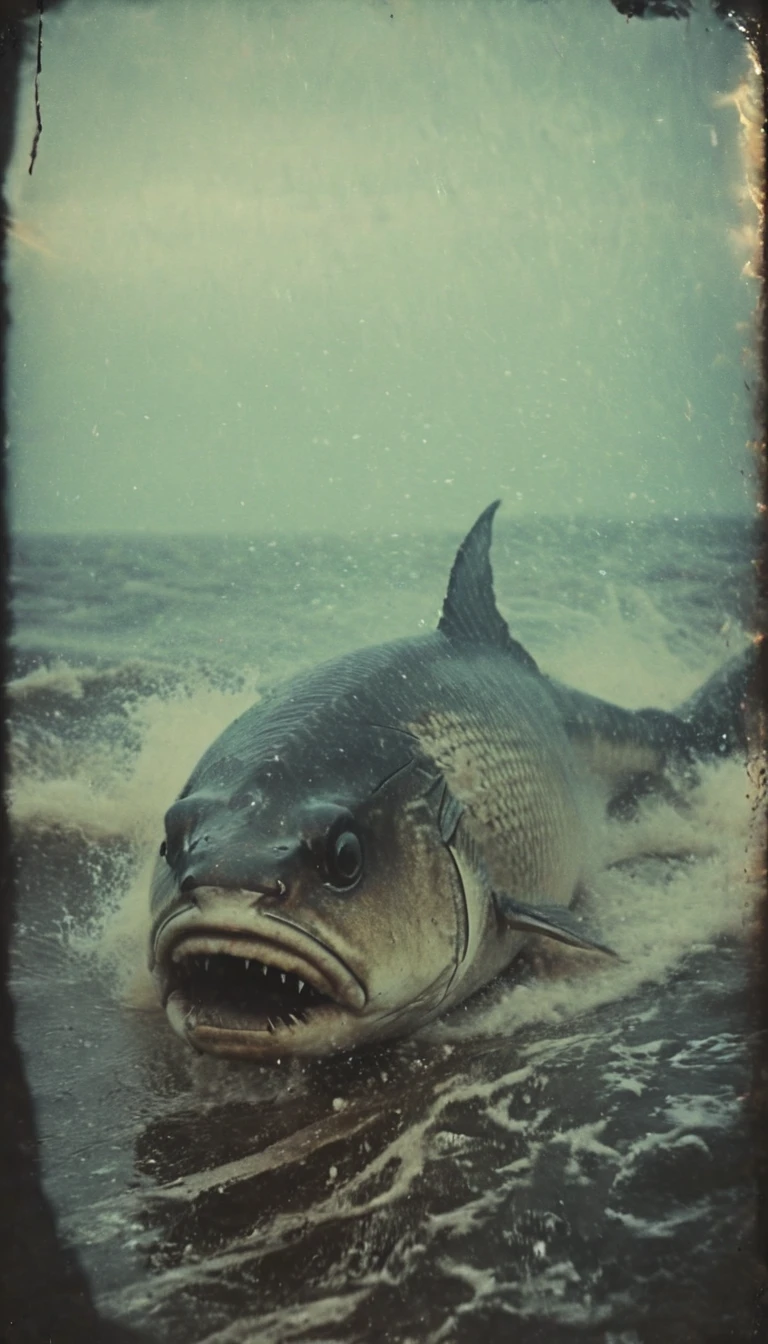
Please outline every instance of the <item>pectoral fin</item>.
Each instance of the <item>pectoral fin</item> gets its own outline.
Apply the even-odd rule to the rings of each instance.
[[[568,909],[555,904],[527,905],[502,892],[493,891],[493,898],[497,909],[510,928],[525,932],[536,933],[584,950],[597,952],[621,960],[614,950],[591,937],[584,931],[578,918]]]

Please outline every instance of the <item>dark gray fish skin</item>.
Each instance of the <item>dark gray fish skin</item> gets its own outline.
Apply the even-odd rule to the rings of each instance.
[[[584,882],[594,809],[631,790],[633,780],[662,779],[667,768],[693,758],[701,721],[709,738],[716,728],[710,696],[693,704],[688,719],[653,709],[631,713],[544,678],[528,653],[513,640],[495,605],[489,556],[494,503],[482,514],[457,553],[439,626],[434,633],[350,653],[290,680],[231,724],[202,758],[165,820],[166,834],[152,881],[150,962],[173,1028],[196,1049],[265,1061],[287,1055],[321,1055],[412,1030],[464,999],[508,965],[530,932],[606,953],[566,908]]]
[[[697,691],[676,709],[676,715],[693,735],[694,751],[702,759],[720,758],[746,751],[748,746],[748,707],[757,703],[758,698],[755,692],[760,670],[760,642],[756,641],[749,645],[745,651],[731,659],[711,676]]]

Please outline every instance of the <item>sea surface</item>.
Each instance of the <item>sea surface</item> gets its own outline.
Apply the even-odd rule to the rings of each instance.
[[[258,1066],[197,1057],[171,1034],[146,971],[148,873],[161,838],[163,813],[214,735],[276,679],[349,648],[430,629],[436,622],[454,550],[468,525],[457,502],[455,534],[324,537],[18,537],[14,554],[13,811],[20,896],[13,979],[21,1042],[37,1107],[46,1185],[64,1233],[78,1249],[101,1310],[172,1344],[520,1341],[633,1344],[752,1339],[756,1268],[748,1097],[756,1038],[750,1001],[762,815],[757,762],[706,766],[685,807],[650,799],[632,820],[605,824],[601,868],[587,902],[590,920],[625,959],[617,966],[561,948],[531,946],[519,965],[467,1005],[408,1040],[324,1061]],[[672,707],[747,642],[756,619],[751,526],[741,518],[665,519],[646,523],[502,519],[492,550],[498,600],[513,632],[548,673],[623,705]]]

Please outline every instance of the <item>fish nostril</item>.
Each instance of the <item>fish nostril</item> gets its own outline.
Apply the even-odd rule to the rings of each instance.
[[[281,901],[285,899],[288,890],[286,885],[280,878],[276,878],[272,881],[264,884],[257,889],[256,899],[251,902],[251,907],[255,909],[264,901]]]

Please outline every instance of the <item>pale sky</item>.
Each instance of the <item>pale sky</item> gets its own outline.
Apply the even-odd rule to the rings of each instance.
[[[45,18],[41,95],[43,133],[32,178],[27,171],[34,126],[33,64],[23,80],[17,153],[7,186],[16,227],[11,250],[11,506],[17,530],[192,532],[452,528],[501,494],[508,516],[552,513],[636,516],[752,509],[748,344],[758,284],[742,271],[750,255],[736,107],[722,98],[746,76],[745,43],[714,18],[628,23],[600,0],[507,1],[247,0],[172,0],[143,5],[76,1]]]

